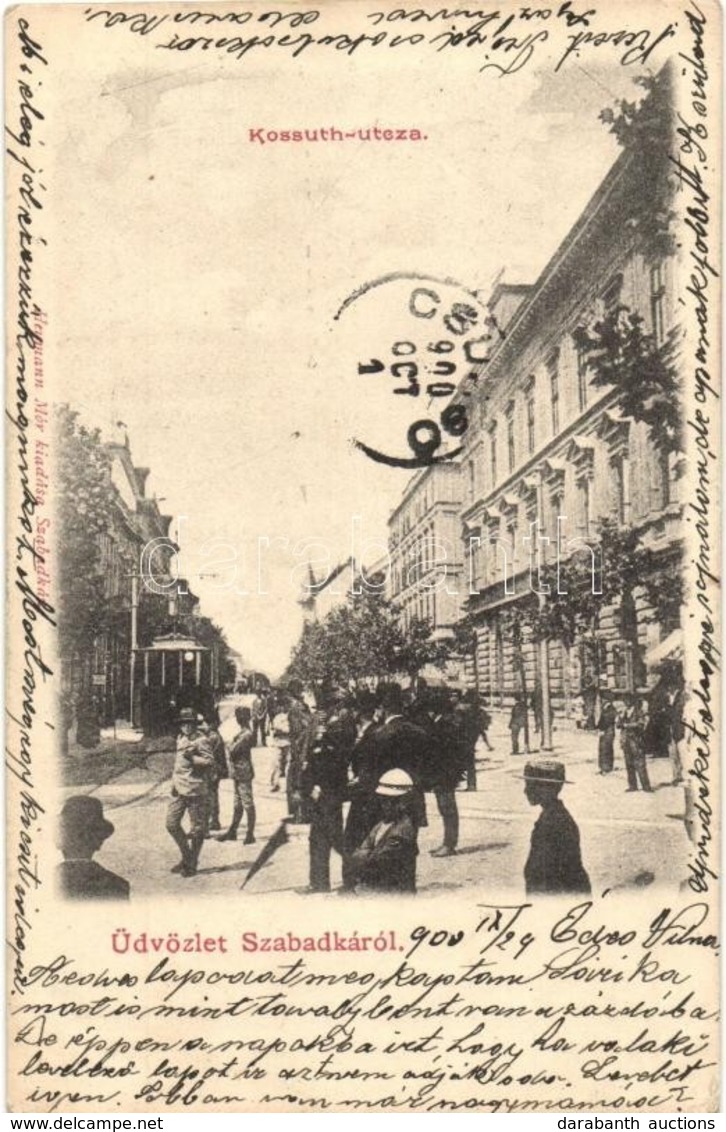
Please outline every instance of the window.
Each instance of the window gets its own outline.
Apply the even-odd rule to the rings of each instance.
[[[516,460],[514,424],[514,408],[512,402],[507,411],[507,440],[508,462],[508,469],[510,473],[514,471]]]
[[[511,555],[511,561],[513,568],[516,561],[516,535],[517,533],[516,522],[512,520],[507,525],[507,538],[508,544],[507,553]]]
[[[533,383],[528,387],[526,403],[527,425],[527,435],[528,453],[531,454],[535,451],[535,412],[534,385]]]
[[[630,498],[629,467],[628,457],[621,455],[611,461],[613,487],[614,491],[614,516],[619,523],[625,524],[629,518]]]
[[[578,491],[578,535],[589,536],[591,519],[591,487],[589,478],[585,477],[578,481],[577,487]]]
[[[662,506],[665,507],[671,502],[671,472],[669,455],[666,451],[659,453],[659,462],[661,477],[661,498]]]
[[[588,396],[588,388],[589,384],[588,375],[587,352],[583,347],[577,348],[577,371],[578,393],[578,402],[581,413],[587,408]]]
[[[497,456],[496,431],[492,431],[490,438],[490,463],[491,487],[494,488],[497,482]]]
[[[476,493],[476,469],[475,462],[473,459],[468,462],[469,484],[469,499],[474,500]]]
[[[550,501],[550,518],[548,535],[551,541],[552,545],[556,544],[558,536],[558,519],[562,516],[563,504],[563,497],[561,493],[557,492],[552,494]]]
[[[667,452],[656,451],[652,456],[651,471],[651,508],[656,511],[663,509],[671,502],[671,473],[669,456]]]
[[[611,314],[620,303],[622,290],[623,278],[621,274],[617,274],[610,281],[604,291],[602,297],[603,306],[605,315]]]
[[[552,430],[554,435],[558,435],[560,428],[560,401],[559,378],[559,350],[555,350],[549,357],[547,361],[547,368],[549,379],[551,403],[551,412]]]
[[[659,262],[650,268],[650,298],[652,331],[656,345],[661,345],[665,338],[665,286],[663,264]]]

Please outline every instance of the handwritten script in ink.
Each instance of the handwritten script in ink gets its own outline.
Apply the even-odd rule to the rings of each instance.
[[[703,1104],[716,1065],[714,1001],[696,973],[710,970],[719,948],[705,903],[695,902],[622,921],[604,902],[581,901],[547,919],[530,905],[478,905],[460,925],[416,924],[392,953],[349,946],[346,957],[303,953],[299,933],[225,932],[223,949],[212,933],[213,955],[180,932],[155,933],[150,956],[148,934],[119,926],[108,940],[106,956],[97,938],[94,967],[81,966],[68,952],[51,953],[27,973],[21,998],[14,1001],[15,1055],[25,1106],[51,1111],[117,1103],[125,1109],[154,1111],[238,1107],[358,1111],[485,1112],[678,1109]],[[377,939],[368,926],[346,940]],[[393,937],[381,931],[386,947]]]
[[[540,62],[545,44],[550,58],[555,44],[554,70],[588,61],[634,65],[658,65],[659,52],[675,34],[675,25],[664,19],[649,27],[636,15],[615,28],[598,9],[568,1],[550,7],[521,6],[509,14],[496,8],[471,9],[437,8],[426,12],[419,7],[355,12],[341,7],[303,11],[248,10],[217,12],[184,9],[162,15],[142,10],[88,7],[82,17],[100,30],[139,36],[155,49],[174,52],[228,56],[237,63],[270,51],[280,61],[329,53],[348,58],[383,52],[447,55],[466,53],[474,72],[508,77]]]

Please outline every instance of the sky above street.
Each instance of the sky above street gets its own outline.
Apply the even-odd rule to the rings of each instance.
[[[410,331],[409,284],[396,282],[367,293],[334,317],[346,298],[365,282],[399,271],[452,279],[484,298],[499,271],[508,282],[532,282],[572,225],[618,153],[597,112],[619,95],[633,96],[632,70],[592,65],[499,78],[462,65],[445,67],[436,55],[340,61],[334,54],[280,68],[261,55],[239,65],[213,56],[157,52],[130,36],[117,60],[88,50],[94,28],[87,26],[52,74],[59,143],[48,165],[48,222],[59,279],[50,304],[58,399],[71,401],[88,425],[126,424],[135,463],[152,468],[147,489],[158,496],[184,549],[181,570],[250,667],[279,675],[302,625],[297,599],[311,557],[320,575],[356,550],[369,561],[382,552],[385,523],[411,473],[375,464],[350,444],[354,436],[404,453],[409,398],[393,398],[377,379],[357,376],[357,362],[378,356]],[[370,128],[376,125],[421,129],[423,141],[261,144],[250,140],[250,129]]]

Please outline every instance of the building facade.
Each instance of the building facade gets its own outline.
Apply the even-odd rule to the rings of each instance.
[[[194,616],[199,602],[183,579],[173,580],[173,561],[178,548],[170,536],[171,516],[162,514],[157,499],[146,494],[150,469],[134,465],[127,435],[117,432],[104,442],[113,504],[104,529],[99,535],[99,569],[108,613],[104,629],[97,634],[88,655],[73,658],[65,667],[65,686],[75,699],[91,696],[96,718],[104,727],[119,719],[136,722],[139,717],[142,678],[133,659],[135,651],[150,642],[160,626]],[[158,585],[164,589],[161,593],[147,587],[142,576],[142,551],[152,543],[156,549],[148,564]]]
[[[409,483],[398,506],[389,518],[389,576],[388,595],[398,611],[403,625],[407,627],[415,619],[426,620],[431,624],[434,640],[452,636],[453,627],[461,615],[461,602],[466,593],[463,576],[463,547],[461,538],[462,466],[452,463],[431,466],[418,472]]]
[[[649,652],[677,626],[656,620],[647,607],[642,587],[633,592],[632,626],[624,630],[622,609],[604,604],[595,628],[573,644],[550,638],[546,659],[525,628],[514,637],[512,612],[532,591],[533,538],[540,538],[539,551],[549,563],[596,545],[604,520],[640,532],[642,545],[651,548],[664,570],[679,569],[682,513],[675,456],[662,454],[650,426],[623,415],[617,389],[595,385],[581,333],[617,310],[640,315],[644,332],[660,347],[676,323],[673,257],[655,258],[643,245],[637,223],[628,222],[628,206],[642,174],[636,154],[624,152],[533,286],[509,288],[500,283],[489,302],[504,336],[480,374],[471,398],[471,422],[462,459],[464,494],[461,512],[469,590],[465,606],[476,635],[476,654],[469,673],[492,704],[509,705],[517,692],[534,688],[546,663],[552,705],[557,713],[573,714],[579,697],[595,687],[631,688],[644,680]]]

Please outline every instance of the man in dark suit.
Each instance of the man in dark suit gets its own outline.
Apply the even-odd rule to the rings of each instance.
[[[589,894],[591,890],[589,879],[582,862],[578,826],[558,796],[566,781],[564,764],[555,760],[543,760],[538,762],[528,762],[524,768],[525,795],[530,804],[541,806],[541,812],[532,831],[530,851],[524,870],[526,895],[547,894]]]
[[[342,857],[344,853],[342,808],[348,789],[348,768],[355,739],[355,725],[349,712],[341,706],[339,698],[333,694],[328,696],[313,717],[307,739],[301,776],[302,796],[310,800],[310,892],[330,892],[330,853],[334,848]]]
[[[438,697],[438,703],[433,700],[430,722],[430,734],[433,744],[432,773],[433,777],[427,785],[432,785],[443,824],[443,844],[432,851],[432,856],[445,857],[454,855],[457,849],[459,834],[459,817],[456,792],[459,781],[469,768],[471,753],[466,726],[468,719],[462,724],[461,702],[458,697],[445,694]]]
[[[379,726],[377,719],[378,705],[375,694],[364,690],[358,697],[356,714],[357,722],[357,737],[351,753],[351,770],[354,778],[347,784],[350,803],[344,833],[343,886],[350,890],[353,882],[349,858],[360,846],[379,818],[379,806],[376,791],[378,783],[375,772],[375,739]]]
[[[114,825],[104,818],[102,802],[92,796],[74,796],[66,800],[60,815],[58,845],[64,856],[64,862],[58,866],[57,875],[62,895],[68,899],[97,900],[130,900],[130,886],[126,880],[106,869],[92,859],[94,855],[114,832]]]
[[[419,827],[427,825],[424,790],[432,787],[434,776],[431,765],[434,754],[429,736],[423,729],[404,717],[404,702],[401,687],[394,682],[383,686],[379,691],[384,720],[372,739],[373,751],[372,755],[373,767],[377,782],[387,771],[398,768],[406,772],[414,782],[413,797],[413,812]]]

